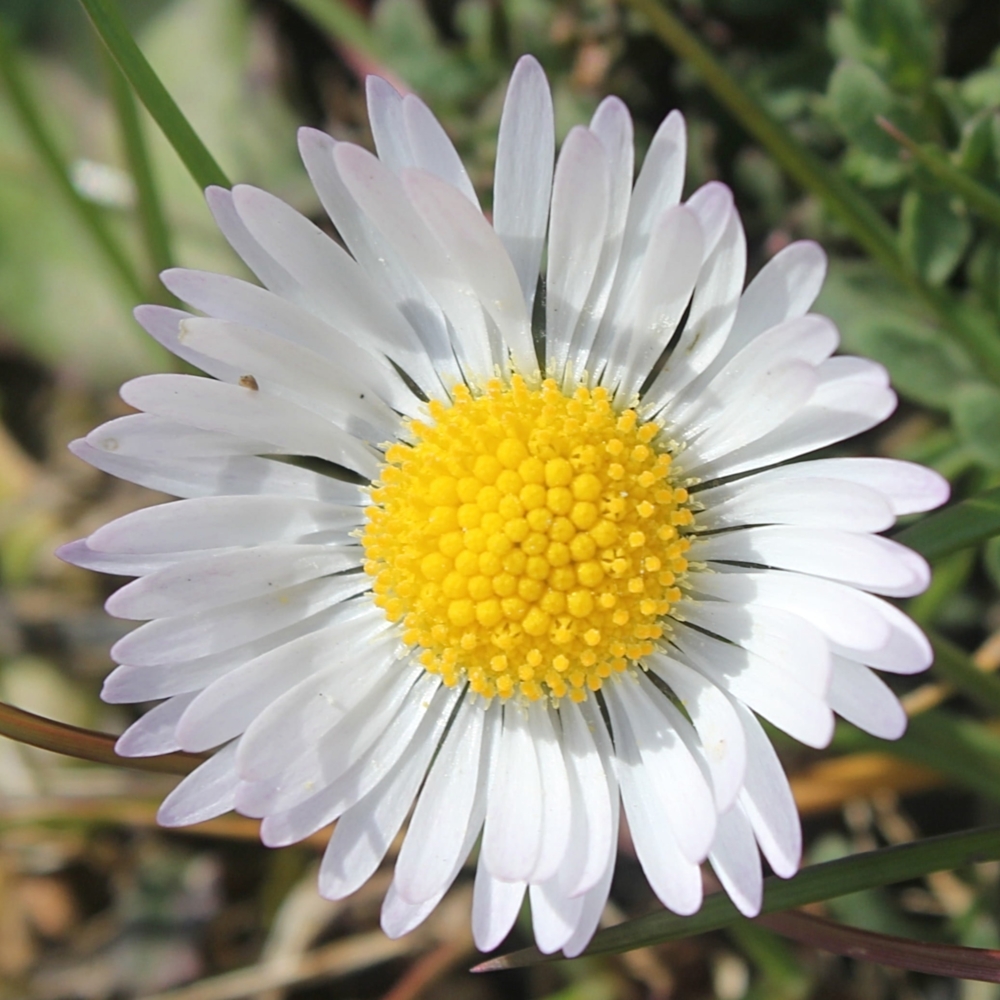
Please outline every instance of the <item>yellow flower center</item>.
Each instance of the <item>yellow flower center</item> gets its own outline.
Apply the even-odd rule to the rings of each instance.
[[[580,388],[569,398],[550,379],[534,390],[516,375],[509,387],[495,379],[480,396],[459,385],[452,406],[431,402],[432,425],[410,420],[407,431],[414,444],[389,447],[380,480],[373,487],[363,542],[376,601],[391,621],[402,621],[404,642],[420,649],[420,663],[450,686],[465,681],[483,697],[570,698],[581,701],[611,675],[651,652],[663,629],[662,618],[681,595],[677,581],[687,568],[685,530],[693,521],[686,490],[671,483],[671,455],[652,446],[660,426],[640,422],[634,409],[616,413],[605,390]]]

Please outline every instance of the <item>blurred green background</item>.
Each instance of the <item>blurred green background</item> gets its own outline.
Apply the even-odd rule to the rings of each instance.
[[[1000,4],[995,0],[690,0],[667,6],[684,38],[698,38],[709,54],[699,69],[644,0],[378,0],[121,0],[122,13],[161,79],[231,180],[265,186],[329,229],[295,151],[295,129],[304,123],[369,146],[362,79],[375,71],[420,94],[442,119],[488,206],[498,121],[508,74],[520,53],[536,54],[552,80],[560,138],[613,92],[632,108],[641,153],[667,111],[682,108],[690,129],[689,191],[713,177],[732,185],[748,232],[751,274],[792,239],[816,238],[830,254],[830,275],[817,309],[838,321],[845,349],[885,363],[902,400],[889,423],[840,450],[925,461],[950,478],[957,499],[981,495],[1000,486]],[[482,977],[464,971],[475,959],[467,928],[470,876],[412,941],[387,943],[376,927],[387,871],[350,901],[326,904],[314,892],[317,842],[273,853],[255,844],[256,824],[232,816],[185,834],[156,831],[154,804],[175,779],[72,761],[0,738],[0,1000],[166,996],[187,1000],[239,997],[658,998],[999,998],[998,986],[890,970],[801,948],[754,924],[628,954]],[[97,700],[110,645],[124,630],[100,608],[117,582],[63,566],[54,547],[151,500],[147,491],[103,477],[65,452],[67,442],[126,409],[115,393],[121,380],[173,364],[130,318],[141,301],[168,301],[155,274],[172,263],[239,274],[240,266],[213,225],[200,191],[162,134],[135,101],[75,0],[0,0],[0,484],[0,699],[60,721],[117,733],[133,716]],[[934,535],[935,583],[907,609],[936,639],[939,661],[929,677],[893,679],[915,721],[904,741],[881,746],[842,726],[830,753],[820,755],[779,740],[805,820],[809,861],[819,861],[1000,819],[1000,571],[1000,539],[965,546]],[[998,947],[998,864],[986,863],[830,901],[819,912],[869,930],[978,947]],[[625,842],[607,922],[647,913],[657,907]],[[508,947],[531,940],[521,925]]]

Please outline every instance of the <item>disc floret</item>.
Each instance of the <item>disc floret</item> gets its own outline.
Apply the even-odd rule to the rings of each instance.
[[[387,450],[380,481],[373,485],[363,543],[376,601],[391,622],[401,622],[404,642],[420,649],[420,663],[451,687],[466,678],[472,690],[485,697],[582,700],[607,678],[650,653],[664,629],[663,618],[680,596],[693,517],[686,489],[671,482],[671,454],[654,446],[661,427],[641,420],[633,409],[616,412],[605,389],[580,387],[566,396],[551,379],[533,389],[516,375],[509,386],[494,379],[476,396],[465,386],[455,387],[452,405],[430,402],[431,423],[410,420],[407,430],[412,444],[395,444]]]

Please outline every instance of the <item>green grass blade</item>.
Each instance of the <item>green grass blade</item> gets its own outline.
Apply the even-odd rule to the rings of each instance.
[[[96,30],[138,96],[173,147],[195,181],[202,189],[214,185],[232,187],[230,182],[162,83],[132,37],[122,18],[114,0],[80,0]]]
[[[983,493],[926,516],[918,522],[900,531],[893,536],[895,540],[915,550],[931,561],[965,548],[979,544],[1000,533],[1000,486]]]
[[[945,681],[980,705],[985,710],[992,713],[1000,713],[1000,679],[994,674],[979,670],[963,651],[948,640],[928,629],[928,635],[934,648],[935,658],[932,670],[941,679]]]
[[[990,827],[924,839],[918,842],[886,848],[805,868],[793,879],[784,881],[773,876],[765,880],[762,914],[772,913],[983,861],[1000,859],[1000,827]],[[585,955],[616,953],[717,930],[744,919],[724,893],[708,896],[699,912],[689,917],[681,917],[664,910],[602,930],[595,936]],[[532,965],[552,959],[532,948],[481,963],[474,971],[491,971]]]
[[[42,117],[23,70],[20,58],[2,23],[0,23],[0,74],[21,124],[33,144],[38,155],[48,168],[67,201],[117,274],[130,302],[139,302],[145,298],[144,286],[129,259],[113,235],[99,207],[82,196],[73,183],[67,166]]]
[[[169,231],[160,200],[133,92],[117,64],[105,48],[109,87],[118,118],[125,154],[136,189],[141,226],[152,270],[157,274],[173,266]],[[161,296],[158,281],[153,293],[156,298]]]
[[[831,748],[845,752],[868,751],[891,754],[931,768],[949,777],[962,786],[978,792],[995,801],[1000,801],[1000,737],[979,723],[942,710],[931,710],[911,718],[906,732],[900,739],[890,742],[879,739],[843,722],[839,722]]]
[[[819,197],[851,233],[855,240],[902,285],[922,300],[936,315],[938,319],[979,363],[984,373],[994,381],[1000,384],[1000,337],[966,320],[947,294],[926,285],[904,260],[899,251],[895,233],[868,200],[837,172],[829,168],[800,143],[783,125],[769,114],[696,36],[659,0],[625,0],[647,19],[653,31],[667,47],[696,70],[708,88],[742,126],[762,144],[785,172],[804,188]]]
[[[944,150],[932,145],[918,143],[892,123],[880,116],[877,123],[922,166],[946,188],[963,199],[970,210],[976,213],[996,227],[1000,228],[1000,197],[953,164]]]

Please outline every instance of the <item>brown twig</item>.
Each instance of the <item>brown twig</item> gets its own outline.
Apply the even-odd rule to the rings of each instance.
[[[857,959],[928,974],[990,982],[1000,982],[1000,951],[912,940],[849,927],[799,911],[784,911],[755,918],[757,922],[777,933],[803,944],[836,954]]]
[[[115,738],[106,734],[54,721],[0,702],[0,734],[22,743],[76,758],[126,768],[184,775],[189,773],[207,758],[201,755],[178,752],[151,757],[131,758],[119,756],[115,751]]]

